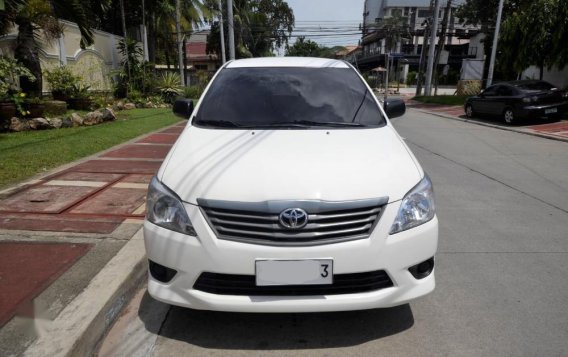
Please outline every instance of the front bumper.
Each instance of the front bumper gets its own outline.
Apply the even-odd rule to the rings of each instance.
[[[387,205],[378,223],[369,238],[334,244],[300,247],[280,247],[241,243],[217,239],[198,207],[184,204],[199,237],[192,237],[164,229],[146,221],[144,225],[144,235],[148,259],[178,272],[167,284],[156,280],[149,274],[148,291],[154,298],[167,303],[196,309],[241,312],[311,312],[356,310],[396,306],[432,292],[435,286],[434,272],[422,279],[417,279],[409,272],[409,268],[434,256],[437,248],[438,234],[438,223],[436,217],[428,223],[392,236],[388,232],[400,206],[400,201]],[[255,275],[255,259],[315,259],[334,259],[334,274],[343,274],[384,270],[390,277],[394,286],[370,292],[338,295],[298,296],[244,296],[211,294],[193,288],[195,282],[202,272],[245,275]]]

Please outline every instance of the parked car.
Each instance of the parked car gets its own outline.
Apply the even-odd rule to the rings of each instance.
[[[438,239],[438,222],[436,217],[432,183],[388,119],[403,115],[406,107],[400,99],[387,101],[383,110],[370,88],[351,65],[343,61],[315,58],[256,58],[229,62],[218,71],[195,108],[190,100],[178,100],[174,106],[174,113],[190,120],[149,186],[144,234],[149,267],[148,291],[151,296],[166,303],[197,309],[248,312],[305,312],[367,309],[400,305],[431,292],[435,288],[434,261]]]
[[[563,92],[548,82],[535,80],[523,80],[519,81],[504,82],[496,84],[489,87],[476,96],[468,98],[465,103],[464,108],[466,116],[470,118],[477,116],[489,116],[500,117],[506,124],[515,124],[523,120],[532,119],[537,119],[560,118],[568,109],[568,92]]]

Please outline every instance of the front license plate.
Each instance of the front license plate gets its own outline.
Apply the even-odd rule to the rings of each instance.
[[[313,259],[311,260],[258,260],[255,262],[256,274],[256,286],[262,286],[300,285],[324,285],[333,283],[333,259]]]
[[[545,109],[545,114],[548,114],[557,113],[557,108],[548,108],[550,109]]]

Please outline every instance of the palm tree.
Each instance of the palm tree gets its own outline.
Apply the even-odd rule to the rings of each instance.
[[[385,38],[385,52],[392,52],[396,51],[397,45],[401,42],[403,38],[409,38],[409,29],[408,25],[407,18],[397,15],[395,16],[389,17],[382,20],[379,26],[379,31],[383,31]]]

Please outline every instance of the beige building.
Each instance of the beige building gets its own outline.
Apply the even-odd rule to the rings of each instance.
[[[98,30],[93,30],[95,43],[83,50],[80,46],[81,35],[76,24],[71,22],[59,20],[64,27],[64,36],[48,42],[44,36],[40,36],[41,45],[40,50],[40,58],[42,69],[45,70],[63,65],[68,66],[74,73],[82,78],[85,85],[89,85],[91,90],[108,91],[112,89],[111,72],[118,67],[122,58],[116,47],[122,37]],[[17,33],[17,27],[7,35],[0,37],[0,55],[13,56]],[[43,92],[49,92],[49,84],[44,79],[43,86]]]

